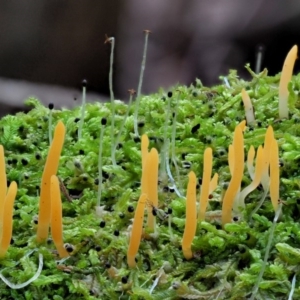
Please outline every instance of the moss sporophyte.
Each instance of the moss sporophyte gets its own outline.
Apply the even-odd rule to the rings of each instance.
[[[49,122],[49,108],[32,98],[25,102],[33,108],[27,113],[3,117],[0,121],[0,279],[0,299],[218,299],[298,299],[300,295],[299,283],[300,243],[300,174],[298,165],[300,160],[300,98],[300,75],[291,76],[297,48],[295,45],[285,62],[282,74],[270,77],[265,70],[258,74],[246,66],[253,79],[249,81],[239,79],[235,71],[231,71],[221,84],[210,88],[204,87],[198,79],[192,86],[177,86],[167,93],[163,91],[143,97],[140,90],[137,102],[132,101],[133,93],[131,89],[129,104],[114,99],[109,103],[85,103],[86,92],[84,87],[84,108],[58,110],[52,107]],[[142,63],[145,68],[146,52]]]

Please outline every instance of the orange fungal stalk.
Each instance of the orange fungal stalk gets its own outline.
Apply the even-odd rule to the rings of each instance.
[[[60,120],[55,128],[53,140],[50,146],[50,148],[44,169],[42,176],[40,193],[39,212],[38,224],[37,235],[37,242],[43,242],[47,239],[49,231],[50,218],[51,210],[51,194],[50,192],[51,176],[56,174],[58,168],[60,155],[62,150],[63,145],[65,136],[65,126]]]
[[[127,253],[127,260],[128,266],[133,269],[136,265],[136,263],[135,258],[138,251],[142,235],[143,225],[144,215],[144,211],[147,198],[147,194],[142,194],[139,199],[138,202],[136,209],[131,232],[129,245]]]
[[[2,236],[0,250],[0,258],[4,257],[11,242],[12,235],[13,215],[13,208],[15,199],[17,192],[17,183],[13,181],[10,185],[5,199],[4,208],[3,220],[1,225],[2,229]]]
[[[51,178],[51,235],[57,250],[59,254],[60,258],[64,258],[70,256],[64,247],[63,236],[62,213],[62,207],[60,189],[59,181],[56,175],[52,175]]]
[[[4,215],[4,209],[5,201],[7,190],[7,184],[6,173],[5,164],[4,149],[2,145],[0,145],[0,227],[1,225],[0,232],[0,240],[1,242],[3,229],[2,227]]]
[[[284,63],[281,75],[279,86],[279,119],[288,118],[288,99],[289,93],[288,88],[288,84],[291,80],[294,66],[297,55],[298,48],[297,45],[294,45],[287,55],[285,60]]]
[[[278,144],[277,142],[274,138],[271,146],[270,163],[270,195],[272,204],[275,212],[277,211],[279,198],[279,184],[280,180],[279,171],[279,163]]]
[[[154,207],[158,207],[158,169],[159,159],[157,150],[154,148],[152,148],[147,157],[146,167],[147,173],[148,171],[147,178],[148,183],[147,186],[147,193],[148,199]],[[148,207],[147,227],[152,231],[156,230],[155,229],[155,217],[152,212],[151,206],[148,206]]]
[[[198,217],[198,220],[203,221],[205,220],[205,213],[207,208],[209,192],[210,184],[212,169],[212,158],[213,160],[212,153],[212,149],[210,148],[206,148],[204,153],[203,164],[204,164],[203,169],[202,185],[201,186],[200,201]]]
[[[191,249],[191,245],[195,235],[196,231],[197,222],[196,201],[196,176],[195,174],[192,170],[189,174],[189,180],[187,189],[186,204],[186,220],[185,227],[183,235],[182,244],[182,248],[184,256],[187,260],[191,259],[193,256]]]
[[[222,225],[224,225],[231,222],[233,202],[240,188],[244,167],[244,146],[243,135],[242,130],[240,126],[236,126],[234,134],[233,144],[234,154],[234,163],[233,172],[228,188],[225,193],[223,200],[222,211]]]

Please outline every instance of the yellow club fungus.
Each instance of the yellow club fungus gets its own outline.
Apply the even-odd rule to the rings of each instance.
[[[297,55],[298,48],[297,45],[294,45],[289,52],[286,57],[282,70],[279,86],[279,119],[288,118],[288,99],[289,93],[288,88],[288,84],[291,80],[294,66]]]
[[[209,194],[213,193],[216,188],[217,188],[218,182],[218,177],[219,179],[218,173],[215,173],[213,177],[210,182],[209,190]]]
[[[264,143],[264,153],[263,172],[261,182],[263,186],[264,191],[267,191],[269,188],[269,180],[270,182],[269,172],[270,156],[271,146],[274,138],[274,134],[272,126],[269,126],[266,133]]]
[[[257,151],[255,166],[255,171],[253,181],[244,189],[242,191],[239,196],[238,206],[244,208],[245,206],[245,199],[249,193],[250,193],[255,189],[256,189],[259,184],[261,180],[263,169],[264,151],[262,146],[259,146],[258,150]]]
[[[226,191],[223,199],[222,210],[222,225],[224,225],[231,222],[233,202],[240,188],[244,167],[244,146],[243,135],[242,130],[240,126],[236,126],[234,134],[233,144],[234,158],[234,162],[233,173],[230,182]]]
[[[241,128],[241,129],[243,133],[246,129],[246,120],[244,120],[240,122],[237,126]]]
[[[249,151],[248,150],[247,161],[247,166],[248,172],[252,180],[254,179],[254,168],[253,164],[255,155],[255,150],[253,146],[251,144]]]
[[[148,199],[150,202],[154,207],[158,207],[158,169],[159,159],[157,150],[153,147],[147,156],[146,168],[147,174],[147,192]],[[152,212],[152,208],[153,207],[149,206],[148,207],[147,228],[152,231],[156,230],[155,229],[155,217]]]
[[[243,87],[242,92],[242,99],[244,104],[245,112],[247,123],[249,125],[253,124],[255,123],[255,119],[253,107],[249,96],[245,89]]]
[[[198,220],[203,221],[205,220],[205,213],[207,208],[209,193],[210,184],[212,169],[212,158],[213,160],[212,153],[212,149],[210,148],[206,148],[204,153],[203,164],[203,173],[201,189],[200,196],[200,202],[198,216]]]
[[[133,269],[136,265],[136,263],[135,258],[138,251],[142,235],[143,226],[144,214],[145,206],[147,198],[147,194],[142,194],[139,199],[138,202],[136,209],[134,218],[131,232],[129,245],[127,253],[127,260],[128,266]]]
[[[61,259],[70,256],[64,246],[63,240],[63,236],[62,213],[62,207],[60,189],[59,181],[56,175],[52,175],[51,178],[51,235],[59,255]]]
[[[51,177],[52,175],[56,175],[59,163],[59,160],[63,145],[65,136],[65,126],[60,120],[55,128],[53,140],[50,146],[50,148],[44,169],[42,176],[40,193],[39,212],[38,224],[37,235],[37,241],[42,242],[46,240],[48,236],[49,230],[50,219],[51,209],[51,195],[50,191]]]
[[[195,235],[196,231],[197,222],[196,199],[196,176],[195,174],[192,170],[189,174],[189,180],[187,189],[186,202],[186,219],[182,242],[182,248],[184,256],[187,260],[191,259],[193,256],[191,248],[191,245]]]
[[[4,214],[3,212],[4,210],[5,199],[7,191],[7,184],[6,173],[5,164],[4,149],[2,145],[0,145],[0,223],[2,227]],[[0,228],[0,242],[1,240],[2,232],[3,232],[2,228]]]
[[[274,138],[271,146],[270,161],[270,195],[272,204],[275,212],[277,211],[279,198],[279,184],[280,180],[279,171],[279,161],[278,144],[277,142]]]
[[[15,199],[17,192],[17,183],[13,181],[10,185],[5,199],[4,208],[3,218],[1,226],[2,228],[2,236],[0,250],[0,258],[4,257],[11,242],[12,235],[13,217],[13,208]]]
[[[146,164],[148,155],[149,154],[148,150],[149,142],[148,136],[145,134],[143,134],[141,140],[141,146],[142,164],[142,169],[141,188],[141,194],[147,194],[147,190],[148,181],[147,179],[148,173],[146,169],[147,168]]]
[[[144,167],[146,162],[148,150],[149,144],[149,140],[147,135],[145,133],[143,136],[142,134],[141,141],[141,145],[142,161],[142,170]]]
[[[233,175],[234,163],[234,149],[232,144],[229,145],[228,154],[228,163],[231,176]]]

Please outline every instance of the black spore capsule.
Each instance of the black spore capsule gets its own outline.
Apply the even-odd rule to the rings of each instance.
[[[170,99],[173,95],[173,94],[170,90],[167,94],[167,95]]]
[[[101,228],[104,228],[106,224],[105,221],[101,221],[99,225]]]
[[[193,134],[197,132],[200,128],[200,123],[196,124],[196,125],[192,127],[191,132]]]
[[[51,111],[54,107],[54,104],[53,103],[49,103],[48,106],[48,107]]]
[[[108,124],[107,123],[107,119],[106,118],[102,118],[101,120],[101,124],[104,125]]]
[[[134,212],[134,207],[131,205],[129,205],[127,209],[129,213],[130,211],[130,213]]]
[[[84,79],[82,81],[82,87],[86,87],[87,85],[87,81],[88,80]]]

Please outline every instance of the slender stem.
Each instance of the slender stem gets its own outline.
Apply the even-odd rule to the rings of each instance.
[[[124,117],[120,128],[112,151],[113,151],[113,155],[115,158],[115,152],[117,148],[118,144],[119,143],[122,132],[125,125],[125,123],[128,117],[131,107],[133,96],[133,94],[130,94],[128,105],[126,113]],[[114,159],[114,165],[116,165],[116,161]]]
[[[143,56],[141,65],[141,69],[140,73],[138,86],[137,93],[135,108],[134,117],[134,131],[136,136],[139,136],[137,122],[138,124],[138,112],[140,99],[141,91],[143,80],[144,72],[146,63],[146,59],[148,43],[148,39],[150,31],[146,29],[145,34],[145,41],[144,45]]]
[[[50,108],[49,114],[49,118],[48,129],[49,141],[49,145],[51,145],[52,141],[52,111]]]
[[[110,96],[112,113],[111,122],[111,149],[112,161],[113,165],[116,165],[115,157],[115,153],[114,148],[115,148],[114,137],[115,109],[115,105],[113,87],[113,70],[114,54],[115,38],[110,36],[109,41],[111,45],[110,61],[109,80],[109,84]]]
[[[271,247],[272,241],[274,234],[275,229],[277,221],[281,212],[282,204],[280,204],[275,214],[275,215],[272,226],[271,227],[270,233],[267,245],[265,252],[264,260],[262,265],[261,270],[257,279],[257,281],[253,289],[252,294],[250,300],[254,300],[258,291],[260,282],[261,282],[266,266],[268,258],[269,258],[269,254]]]
[[[97,206],[100,206],[102,189],[102,154],[103,144],[104,126],[106,125],[102,125],[100,131],[99,149],[98,162],[98,187],[97,202]]]
[[[78,140],[80,140],[82,136],[82,132],[84,120],[85,112],[86,96],[86,86],[83,86],[82,98],[81,115],[79,126],[78,133]]]

